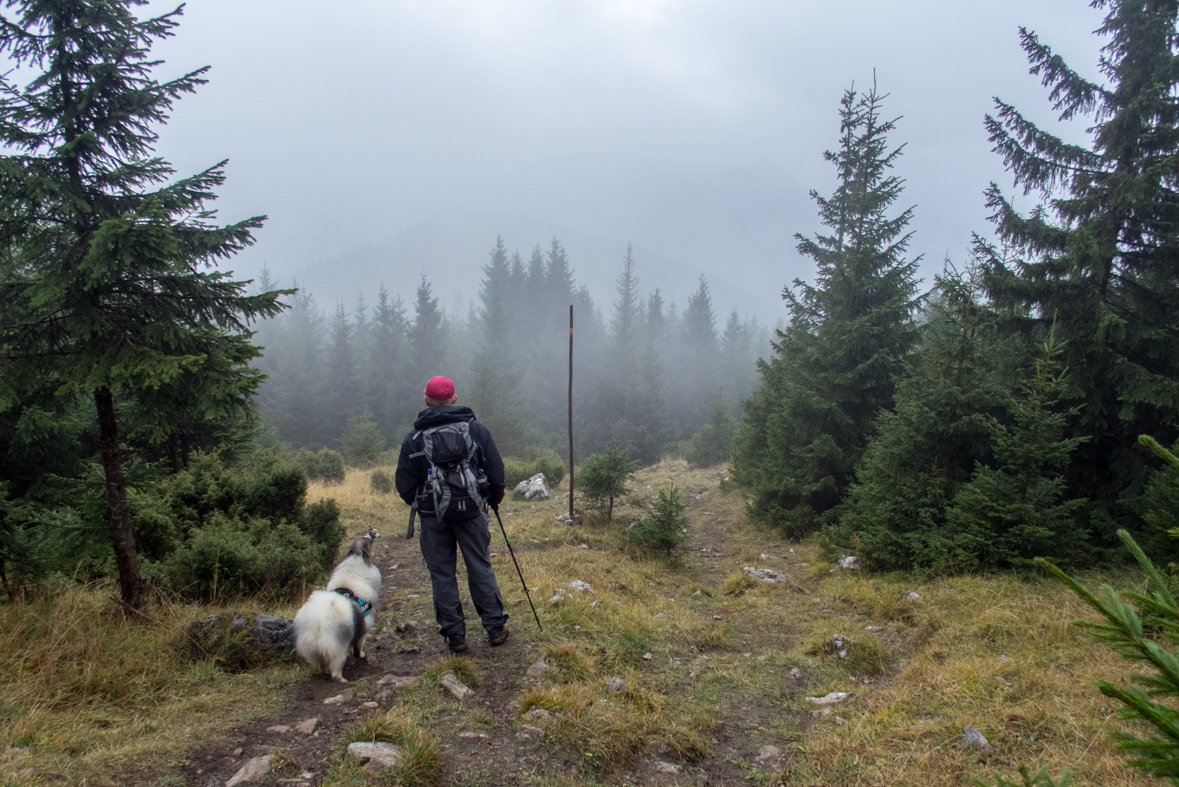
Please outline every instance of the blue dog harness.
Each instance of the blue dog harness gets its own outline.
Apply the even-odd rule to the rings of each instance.
[[[356,596],[350,589],[341,587],[334,589],[334,591],[358,604],[363,612],[363,615],[366,616],[370,613],[373,607],[372,603],[364,600]]]

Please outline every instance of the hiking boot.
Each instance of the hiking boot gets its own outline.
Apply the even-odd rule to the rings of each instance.
[[[511,633],[502,627],[488,630],[489,641],[492,648],[503,644],[508,638]]]
[[[454,653],[458,653],[467,650],[467,644],[464,632],[447,636],[447,644],[450,651]]]

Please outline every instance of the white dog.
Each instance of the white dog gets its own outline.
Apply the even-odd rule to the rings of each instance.
[[[351,647],[356,657],[363,659],[365,641],[373,626],[382,579],[379,569],[371,562],[372,541],[381,534],[371,526],[367,534],[353,542],[346,557],[334,570],[325,590],[314,591],[294,618],[296,649],[300,656],[337,682],[346,683],[342,670]]]

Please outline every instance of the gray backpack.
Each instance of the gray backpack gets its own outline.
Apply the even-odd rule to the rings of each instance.
[[[476,449],[467,421],[434,427],[422,431],[425,458],[431,464],[425,491],[432,500],[435,515],[441,522],[454,523],[467,521],[478,516],[483,508],[487,482],[481,471],[477,476],[470,463]]]

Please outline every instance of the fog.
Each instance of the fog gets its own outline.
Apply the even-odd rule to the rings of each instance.
[[[890,141],[908,146],[896,169],[908,182],[897,208],[916,205],[912,254],[923,254],[927,281],[946,255],[962,259],[971,233],[989,230],[981,193],[991,179],[1010,187],[1010,178],[989,148],[982,122],[997,94],[1046,128],[1059,130],[1039,79],[1028,75],[1017,27],[1031,27],[1079,72],[1095,78],[1100,14],[1081,2],[832,2],[627,0],[622,2],[424,0],[323,3],[306,0],[201,0],[188,5],[176,37],[157,46],[163,77],[211,64],[210,83],[178,104],[158,148],[184,174],[231,159],[218,207],[226,222],[257,214],[270,216],[254,247],[232,263],[238,275],[253,277],[266,265],[282,285],[298,278],[325,304],[385,285],[409,297],[422,271],[429,272],[444,306],[453,312],[477,296],[478,273],[498,235],[524,255],[556,235],[567,248],[576,279],[605,307],[628,240],[632,242],[643,292],[657,286],[681,306],[702,273],[712,286],[719,314],[735,307],[769,323],[785,315],[778,294],[795,277],[809,278],[814,265],[796,253],[794,235],[820,229],[808,190],[831,193],[836,176],[821,154],[837,144],[839,96],[852,84],[889,93],[884,114],[902,118]],[[1070,139],[1084,138],[1080,126],[1062,131]],[[171,7],[153,1],[150,13]]]

